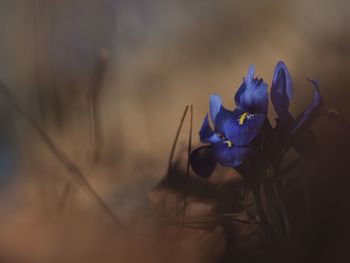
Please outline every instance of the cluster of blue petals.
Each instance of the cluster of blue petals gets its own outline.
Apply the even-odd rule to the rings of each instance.
[[[253,152],[252,142],[260,134],[267,119],[268,105],[269,101],[268,94],[268,85],[261,79],[254,76],[254,66],[252,65],[234,97],[236,108],[233,110],[228,110],[223,106],[221,97],[215,94],[210,97],[210,114],[205,116],[202,126],[199,133],[201,142],[207,144],[203,148],[208,149],[208,143],[211,151],[210,157],[222,165],[235,168],[242,164]],[[314,87],[315,91],[313,99],[309,106],[295,119],[289,111],[289,106],[293,93],[293,86],[291,77],[284,63],[280,61],[277,64],[273,76],[270,97],[275,111],[278,117],[278,124],[283,131],[289,134],[293,134],[304,125],[307,121],[322,104],[322,100],[317,83],[313,80],[309,80]],[[201,146],[191,153],[192,167],[196,167],[193,161],[198,159],[197,156],[200,152]]]

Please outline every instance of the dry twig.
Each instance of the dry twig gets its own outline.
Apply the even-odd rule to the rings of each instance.
[[[10,104],[18,114],[22,116],[32,127],[36,131],[40,137],[50,150],[54,156],[63,166],[68,172],[71,176],[73,180],[76,184],[80,186],[91,196],[102,209],[124,233],[129,233],[129,231],[126,227],[118,218],[110,208],[101,198],[88,181],[78,166],[66,156],[64,152],[57,146],[49,136],[33,118],[26,112],[22,108],[17,102],[15,98],[9,89],[2,83],[0,83],[0,93],[7,99]]]

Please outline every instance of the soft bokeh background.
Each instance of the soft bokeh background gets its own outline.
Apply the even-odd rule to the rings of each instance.
[[[15,95],[24,108],[48,133],[74,162],[80,166],[100,193],[107,192],[107,198],[122,219],[130,221],[130,214],[147,206],[146,193],[165,172],[169,150],[185,105],[194,104],[194,141],[198,142],[197,131],[208,108],[209,95],[215,92],[222,96],[227,107],[234,108],[233,97],[251,63],[256,66],[256,74],[270,84],[275,63],[279,60],[285,61],[294,80],[295,94],[292,106],[292,113],[298,114],[312,97],[312,87],[304,80],[308,77],[319,80],[326,105],[336,109],[348,119],[350,91],[348,87],[350,48],[350,2],[345,0],[245,1],[184,0],[178,1],[138,0],[0,0],[0,79]],[[12,156],[4,167],[13,173],[16,180],[3,179],[3,206],[4,222],[16,222],[14,228],[11,224],[5,225],[8,232],[1,241],[4,257],[16,255],[16,262],[52,260],[54,253],[47,248],[45,256],[31,249],[16,250],[16,247],[25,247],[21,235],[27,235],[27,243],[36,242],[34,232],[19,233],[15,230],[17,226],[40,225],[36,217],[45,206],[51,216],[52,203],[60,203],[59,197],[64,189],[66,172],[52,156],[40,139],[27,123],[9,107],[4,99],[0,98],[1,137],[3,156]],[[326,158],[333,155],[332,166],[342,165],[348,160],[344,139],[347,135],[326,119],[314,126]],[[95,75],[102,56],[106,70],[100,87],[99,105],[102,139],[100,161],[94,166],[91,161],[91,153],[95,143],[91,129],[89,93],[94,85]],[[38,239],[44,244],[55,235],[44,227]],[[80,203],[87,206],[90,201],[81,193]],[[336,171],[348,174],[343,165]],[[187,130],[182,134],[182,140],[186,140]],[[275,118],[271,109],[270,118]]]

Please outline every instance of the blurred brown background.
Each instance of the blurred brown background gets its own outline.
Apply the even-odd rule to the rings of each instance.
[[[78,126],[79,137],[86,137],[86,95],[93,76],[93,69],[99,52],[104,49],[110,53],[108,72],[103,85],[102,102],[104,133],[110,137],[108,146],[117,146],[123,157],[134,165],[132,160],[145,154],[153,158],[161,158],[167,152],[184,106],[191,103],[195,105],[195,122],[197,128],[207,108],[209,94],[216,92],[222,95],[228,107],[233,107],[232,97],[249,65],[254,63],[258,75],[270,84],[275,63],[279,60],[284,60],[288,66],[294,79],[295,87],[294,113],[300,111],[311,95],[311,89],[304,80],[309,77],[318,79],[327,104],[336,106],[340,112],[344,112],[349,92],[344,81],[348,71],[349,45],[348,1],[169,1],[44,1],[40,0],[26,1],[1,1],[1,28],[0,59],[1,78],[23,101],[31,112],[39,119],[41,110],[42,120],[51,123],[61,123],[65,118],[66,126]]]
[[[208,107],[209,96],[214,92],[219,93],[228,108],[234,108],[233,97],[251,63],[256,65],[256,74],[270,84],[275,64],[279,60],[285,61],[293,78],[295,90],[292,111],[296,115],[306,106],[312,96],[312,87],[304,80],[308,77],[319,80],[326,107],[335,108],[348,120],[350,90],[348,86],[350,47],[350,2],[345,0],[247,1],[181,0],[177,1],[141,0],[0,0],[0,79],[15,95],[26,111],[38,122],[73,161],[83,169],[99,192],[108,194],[108,199],[122,218],[129,219],[128,212],[147,207],[146,193],[164,173],[170,147],[185,105],[194,104],[194,141],[198,142],[197,132]],[[4,222],[27,217],[30,222],[39,222],[33,218],[33,207],[48,207],[51,215],[52,202],[59,202],[66,181],[62,175],[67,173],[53,157],[31,127],[0,98],[3,141],[12,140],[15,151],[16,182],[4,196],[3,212]],[[348,134],[325,119],[315,125],[328,167],[337,169],[338,173],[349,174],[344,165],[348,160],[347,143],[344,143]],[[101,139],[99,164],[91,164],[91,154],[96,143],[91,126],[91,92],[98,78],[101,56],[105,67],[102,81],[98,83],[98,105]],[[24,245],[12,224],[3,226],[10,232],[1,238],[2,251],[12,248],[14,252],[4,253],[5,257],[27,252],[18,252],[14,247]],[[51,253],[47,258],[37,253],[32,262],[53,262]],[[50,235],[45,230],[40,239],[44,244]],[[11,201],[21,208],[8,211]],[[82,204],[88,203],[82,193]],[[271,108],[270,115],[272,121],[275,115]],[[336,182],[334,188],[345,184]],[[185,141],[187,132],[181,137]],[[22,221],[19,225],[27,229]],[[30,211],[23,212],[23,206]],[[28,236],[36,236],[29,231]]]

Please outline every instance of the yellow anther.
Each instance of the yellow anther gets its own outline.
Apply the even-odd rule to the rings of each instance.
[[[239,125],[243,125],[243,124],[247,117],[249,113],[247,112],[246,112],[242,114],[239,119]]]
[[[233,146],[233,143],[230,141],[229,140],[225,141],[225,142],[229,148]]]

